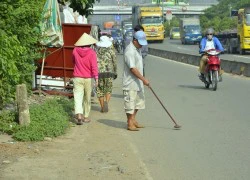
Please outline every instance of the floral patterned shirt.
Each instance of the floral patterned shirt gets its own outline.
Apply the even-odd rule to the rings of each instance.
[[[107,78],[114,77],[115,74],[117,74],[117,62],[116,55],[111,45],[110,47],[106,48],[105,47],[101,47],[97,50],[98,68],[99,74],[99,78]]]

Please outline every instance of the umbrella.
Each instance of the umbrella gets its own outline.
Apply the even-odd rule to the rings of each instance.
[[[57,0],[47,0],[44,6],[43,12],[42,15],[42,20],[40,25],[42,33],[42,39],[40,43],[45,46],[54,47],[59,47],[63,46],[63,39],[61,22],[59,6]]]

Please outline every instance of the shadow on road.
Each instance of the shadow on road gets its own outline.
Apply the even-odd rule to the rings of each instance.
[[[96,105],[92,105],[91,107],[91,111],[99,111],[100,113],[100,109],[101,110],[99,105],[98,104]]]
[[[158,129],[169,130],[179,130],[182,128],[178,129],[175,129],[173,126],[175,125],[171,126],[171,124],[169,127],[157,126],[146,126],[146,128]]]
[[[123,95],[121,94],[112,94],[112,97],[119,98],[123,98]]]
[[[123,129],[127,129],[127,124],[126,122],[122,122],[113,120],[105,119],[101,119],[97,120],[98,122],[106,125],[111,127]],[[169,125],[169,127],[151,126],[146,126],[145,128],[159,129],[170,130],[176,130],[173,126],[175,125]]]
[[[98,122],[106,125],[109,126],[122,129],[126,129],[127,127],[127,123],[126,122],[122,122],[113,120],[105,119],[100,119],[96,121],[98,121]]]
[[[192,85],[177,85],[180,87],[184,88],[197,89],[201,89],[205,90],[205,89],[202,85],[198,86]]]

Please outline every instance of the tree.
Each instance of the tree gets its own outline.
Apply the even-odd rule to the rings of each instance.
[[[250,3],[249,0],[218,0],[219,3],[217,5],[213,5],[213,6],[205,10],[205,14],[201,16],[201,24],[203,29],[207,29],[209,27],[213,27],[217,33],[218,32],[225,30],[238,28],[237,27],[237,19],[234,17],[230,17],[231,12],[230,11],[234,9],[234,10],[238,10],[240,8],[250,7]]]
[[[58,0],[59,3],[65,5],[66,2],[70,2],[70,7],[73,8],[74,11],[78,11],[80,15],[85,15],[87,17],[91,14],[93,13],[93,4],[95,4],[95,2],[100,2],[100,0]]]
[[[37,45],[41,36],[38,28],[44,3],[45,0],[11,0],[11,1],[0,2],[0,61],[1,59],[0,68],[0,110],[3,106],[3,105],[11,100],[15,98],[16,85],[19,84],[24,83],[28,85],[29,89],[31,89],[32,81],[33,80],[32,73],[35,71],[34,60],[40,57],[39,48]]]
[[[237,9],[246,7],[250,7],[250,3],[249,0],[241,0],[236,3],[236,7]]]
[[[173,17],[171,21],[166,21],[164,24],[165,34],[168,35],[169,35],[170,31],[171,28],[174,27],[179,27],[179,19],[175,17]]]

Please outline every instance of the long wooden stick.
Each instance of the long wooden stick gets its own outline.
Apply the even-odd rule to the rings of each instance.
[[[182,127],[181,126],[177,124],[173,117],[171,115],[168,111],[163,104],[154,91],[150,85],[149,88],[157,99],[167,113],[171,119],[174,123],[176,125],[173,127],[178,128]]]
[[[42,77],[44,68],[44,64],[46,56],[46,50],[48,49],[45,48],[42,61],[42,64],[40,76],[39,87],[39,95],[41,95],[41,91]]]

